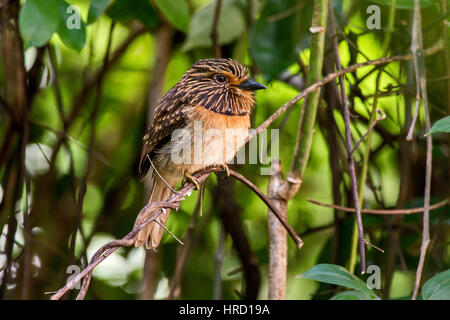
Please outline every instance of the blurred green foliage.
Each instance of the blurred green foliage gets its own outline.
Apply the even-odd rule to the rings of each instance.
[[[28,297],[45,298],[44,291],[53,291],[65,284],[67,266],[71,264],[85,265],[96,250],[109,240],[120,239],[132,229],[136,215],[146,202],[144,184],[137,168],[148,111],[148,90],[157,77],[164,77],[163,92],[169,90],[196,59],[213,56],[211,36],[216,1],[204,0],[91,0],[27,0],[22,3],[18,18],[27,71],[40,62],[39,89],[32,102],[29,142],[26,148],[26,171],[30,178],[29,186],[13,204],[18,222],[13,255],[19,266],[25,237],[22,217],[31,211],[32,263],[34,272]],[[301,68],[309,66],[309,42],[312,0],[223,0],[218,27],[218,40],[224,56],[234,57],[250,67],[257,80],[268,84],[268,90],[256,92],[257,105],[252,114],[252,123],[254,128],[300,91],[279,77],[286,70],[294,77],[302,77]],[[340,212],[335,216],[333,209],[317,206],[305,200],[309,198],[333,204],[333,177],[330,146],[330,126],[326,121],[330,101],[322,97],[310,159],[300,192],[289,202],[288,221],[303,238],[305,245],[300,251],[288,239],[288,266],[287,299],[329,298],[328,288],[313,281],[293,278],[320,263],[347,264],[353,216]],[[387,119],[379,123],[373,141],[368,184],[364,197],[365,207],[423,207],[423,184],[425,153],[423,114],[421,110],[416,130],[418,137],[405,160],[404,138],[415,97],[415,87],[410,62],[395,62],[388,65],[380,79],[378,105],[387,115]],[[386,250],[385,255],[368,247],[368,264],[381,265],[384,282],[390,276],[387,297],[396,298],[411,295],[421,239],[421,215],[409,215],[402,218],[365,215],[364,224],[370,241]],[[215,262],[220,226],[215,198],[217,178],[210,176],[203,202],[203,216],[198,219],[194,234],[195,244],[188,259],[181,287],[181,299],[210,299],[213,295]],[[382,27],[386,22],[390,0],[332,1],[339,29],[339,53],[344,67],[383,57],[382,44],[387,30],[368,30],[366,7],[380,3]],[[143,275],[144,253],[143,248],[121,248],[97,267],[87,297],[103,299],[138,299]],[[260,298],[267,298],[268,259],[267,208],[248,188],[236,182],[233,188],[234,200],[240,208],[239,215],[262,275]],[[346,75],[346,86],[352,102],[352,133],[356,142],[366,130],[374,98],[376,74],[369,65]],[[450,267],[450,208],[445,206],[431,213],[432,243],[423,279]],[[449,114],[448,58],[442,52],[426,58],[428,89],[433,123]],[[434,134],[432,204],[449,196],[449,146],[446,134]],[[178,258],[179,244],[166,233],[158,254],[154,298],[165,299]],[[295,146],[302,101],[272,124],[271,128],[281,128],[279,154],[284,172],[288,172]],[[237,299],[244,289],[242,273],[228,273],[242,265],[229,237],[225,239],[225,258],[221,267],[222,299]],[[84,88],[85,82],[101,69],[111,36],[110,56],[121,46],[138,22],[147,30],[135,39],[103,77],[98,115],[93,117],[96,101],[94,88]],[[449,13],[442,11],[441,0],[422,0],[424,48],[430,47],[443,37],[443,22],[448,22]],[[393,39],[388,55],[408,54],[411,36],[412,1],[397,1]],[[158,46],[155,35],[163,23],[172,27],[174,31],[166,74],[154,75]],[[172,215],[166,226],[181,239],[185,233],[198,197],[197,192],[182,202],[180,210]],[[339,160],[339,204],[351,207],[350,184],[345,161]],[[270,163],[236,167],[262,190],[267,191],[268,177],[260,174],[260,167],[268,167]],[[330,111],[336,123],[333,133],[342,149],[344,123],[340,109]],[[64,24],[73,13],[67,11],[68,5],[75,5],[81,12],[80,29],[69,30]],[[9,215],[0,210],[0,252],[5,250]],[[17,298],[21,295],[17,276],[8,280],[7,298]],[[61,133],[67,138],[55,157],[55,169],[49,174],[49,163]],[[8,163],[0,163],[0,202],[4,196],[4,187],[8,171]],[[8,128],[7,114],[0,112],[0,141],[4,145]],[[405,261],[390,258],[390,253],[397,250],[391,236],[393,232],[400,236],[397,242]],[[67,118],[74,106],[81,110],[68,129],[60,114]],[[0,61],[0,93],[4,95],[6,79],[4,61]],[[72,105],[81,90],[90,90],[82,107]],[[91,157],[84,198],[77,199]],[[77,222],[77,203],[81,203],[82,215],[80,230],[73,232]],[[339,227],[338,249],[333,248],[334,226]],[[91,129],[94,133],[93,152],[89,152]],[[363,153],[355,152],[355,160],[360,163]],[[334,56],[328,45],[326,56]]]

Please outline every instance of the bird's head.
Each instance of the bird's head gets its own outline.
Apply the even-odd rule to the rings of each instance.
[[[231,115],[241,115],[248,114],[254,103],[254,90],[265,89],[266,87],[250,78],[247,69],[243,65],[232,59],[223,59],[203,59],[194,64],[183,76],[179,82],[178,91],[183,94],[187,103],[198,105],[214,112]]]

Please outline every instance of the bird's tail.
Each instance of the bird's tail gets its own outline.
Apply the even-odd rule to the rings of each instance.
[[[156,222],[152,222],[145,227],[137,234],[135,244],[136,247],[139,247],[145,244],[146,249],[155,249],[159,244],[162,238],[164,231],[162,224],[164,227],[170,214],[170,209],[162,209],[163,211],[156,219],[161,225]],[[160,201],[165,201],[169,199],[172,194],[171,189],[158,177],[154,175],[154,180],[152,189],[151,194],[149,200],[149,204],[153,202]],[[145,218],[149,218],[154,212],[151,212],[144,217],[138,216],[138,217],[135,223],[135,226],[145,221]],[[165,179],[168,185],[170,185],[172,189],[176,187],[177,181],[169,179]]]

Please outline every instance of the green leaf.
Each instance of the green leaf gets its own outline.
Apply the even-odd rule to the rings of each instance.
[[[351,290],[347,291],[344,291],[339,293],[331,298],[330,300],[372,300],[372,296],[368,295],[367,293],[356,290]]]
[[[110,17],[115,21],[120,22],[126,22],[133,19],[136,19],[142,22],[147,28],[152,29],[156,27],[159,22],[159,18],[157,13],[154,8],[151,4],[149,0],[135,0],[131,1],[127,0],[116,0],[110,7],[107,12]]]
[[[32,46],[39,47],[45,45],[49,40],[57,28],[60,20],[59,10],[60,0],[27,0],[22,6],[19,13],[19,29],[25,48],[28,48]]]
[[[267,80],[271,80],[277,77],[284,70],[295,62],[296,56],[295,47],[298,41],[294,31],[296,24],[296,4],[289,0],[267,0],[259,18],[254,25],[250,33],[250,46],[251,54],[259,68]]]
[[[450,300],[450,269],[447,270],[436,275],[427,281],[424,285],[422,289],[422,298],[425,300]]]
[[[218,25],[218,43],[221,45],[230,43],[239,38],[244,32],[246,28],[245,18],[240,6],[240,2],[236,0],[223,0]],[[212,41],[210,35],[212,30],[214,15],[214,10],[216,5],[216,1],[214,1],[196,11],[192,17],[186,41],[183,46],[183,50],[190,50],[194,48],[205,47],[212,47]]]
[[[88,18],[87,23],[90,24],[92,23],[100,17],[105,11],[111,0],[92,0],[91,3],[88,14]]]
[[[296,277],[305,279],[309,279],[331,284],[347,287],[363,292],[371,297],[376,299],[377,297],[372,290],[367,287],[366,283],[354,275],[350,273],[344,268],[341,266],[330,264],[319,264],[302,274]]]
[[[179,30],[187,33],[189,26],[189,12],[188,5],[186,0],[154,0],[159,9],[173,26]]]
[[[57,29],[58,34],[65,45],[79,52],[84,48],[86,41],[86,24],[82,21],[80,13],[78,7],[69,5],[66,1],[61,1],[59,6],[60,12],[60,22]]]
[[[430,134],[439,133],[450,133],[450,116],[447,116],[435,122],[430,130],[426,135]]]
[[[406,9],[410,10],[414,9],[414,0],[396,0],[395,7],[395,8],[400,9]],[[369,0],[369,2],[370,2],[385,6],[390,6],[392,0]],[[420,0],[420,7],[423,8],[429,7],[429,6],[433,5],[433,4],[432,0]]]

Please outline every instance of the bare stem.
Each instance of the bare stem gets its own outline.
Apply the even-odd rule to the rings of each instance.
[[[364,274],[366,269],[365,264],[365,250],[364,235],[361,212],[359,198],[355,166],[352,154],[353,147],[352,146],[352,140],[350,128],[350,114],[343,74],[339,78],[339,82],[343,107],[343,111],[345,126],[345,143],[347,151],[349,166],[349,172],[351,181],[353,198],[356,214],[356,220],[358,232],[358,236],[361,270],[361,274]],[[333,42],[336,59],[336,64],[337,70],[342,70],[342,66],[340,60],[334,15],[331,1],[330,4],[330,11],[332,14],[330,15],[331,27],[333,31]]]
[[[413,60],[416,74],[416,81],[420,86],[420,90],[417,94],[421,96],[423,104],[425,117],[425,128],[427,132],[431,129],[428,105],[425,64],[423,54],[422,30],[421,23],[420,4],[419,0],[415,0],[414,5],[414,16],[411,47],[414,58]],[[432,135],[426,135],[426,168],[425,179],[424,202],[423,228],[422,237],[422,241],[418,266],[417,268],[414,288],[412,296],[412,300],[416,299],[418,292],[427,249],[430,241],[429,228],[430,195],[431,189],[432,155]]]

